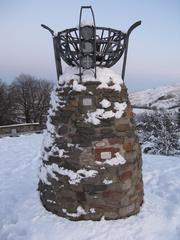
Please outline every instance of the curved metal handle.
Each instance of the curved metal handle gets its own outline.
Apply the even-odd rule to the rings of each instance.
[[[80,14],[79,23],[79,28],[81,25],[82,11],[84,9],[90,9],[93,19],[93,23],[95,27],[95,18],[93,10],[91,6],[81,6]]]
[[[141,25],[141,21],[138,21],[136,22],[132,25],[131,26],[128,30],[127,33],[128,37],[134,29],[140,25]]]
[[[54,31],[50,28],[47,26],[43,24],[41,24],[41,28],[42,27],[50,32],[53,37],[54,35]]]
[[[122,69],[122,78],[124,82],[125,75],[126,63],[127,59],[128,45],[129,40],[129,36],[134,29],[140,25],[141,25],[141,21],[138,21],[136,22],[132,25],[131,26],[128,30],[127,33],[125,43],[125,48],[124,57]]]

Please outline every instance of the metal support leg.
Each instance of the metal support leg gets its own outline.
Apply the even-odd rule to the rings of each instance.
[[[54,31],[50,28],[47,26],[43,24],[41,24],[42,27],[50,32],[52,36],[53,40],[54,53],[55,59],[56,69],[57,75],[57,79],[59,82],[59,78],[61,74],[62,76],[62,70],[61,59],[60,54],[58,50],[58,44],[57,46],[58,39],[59,38],[54,35]]]
[[[58,82],[59,80],[60,75],[62,75],[62,68],[61,59],[57,46],[57,37],[53,37],[53,43],[54,49],[55,61],[56,67],[57,77]]]

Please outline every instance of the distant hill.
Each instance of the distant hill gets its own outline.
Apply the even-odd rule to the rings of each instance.
[[[179,144],[180,138],[180,85],[176,85],[172,86],[160,87],[137,92],[130,93],[130,100],[133,107],[133,111],[135,115],[136,128],[140,141],[142,145],[142,150],[144,153],[159,154],[171,155],[180,154],[180,149]],[[162,111],[155,111],[157,110],[164,110]]]
[[[151,111],[157,109],[165,109],[170,111],[171,112],[175,112],[179,111],[180,107],[180,85],[175,85],[173,86],[168,86],[149,89],[143,91],[133,92],[129,94],[130,100],[132,105],[134,109],[134,114],[139,114],[145,111]]]

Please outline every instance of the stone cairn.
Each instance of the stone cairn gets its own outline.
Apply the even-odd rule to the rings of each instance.
[[[128,97],[127,90],[121,78],[110,69],[97,69],[97,79],[89,74],[83,74],[82,83],[79,83],[79,78],[76,74],[76,68],[71,68],[62,76],[57,86],[52,93],[49,112],[47,122],[47,129],[44,138],[41,157],[42,162],[39,175],[39,186],[40,198],[45,208],[55,214],[71,220],[100,220],[102,217],[106,219],[115,219],[124,218],[138,213],[143,202],[142,162],[140,146],[135,131],[135,126],[133,118],[132,108]]]

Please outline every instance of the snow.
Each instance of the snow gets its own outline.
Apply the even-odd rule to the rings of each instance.
[[[75,213],[70,213],[66,210],[68,209],[62,209],[62,210],[67,216],[76,217],[80,217],[81,215],[85,215],[88,213],[80,206],[77,207],[77,212]],[[91,213],[95,213],[95,209],[94,208],[90,208],[89,211]]]
[[[104,184],[108,185],[114,182],[112,180],[104,179],[103,182]]]
[[[119,152],[116,152],[115,155],[116,156],[110,159],[106,159],[105,161],[102,162],[98,161],[95,162],[99,165],[106,164],[113,166],[116,166],[120,164],[121,165],[125,164],[126,162],[126,161],[123,157]]]
[[[95,177],[98,172],[95,170],[91,170],[81,169],[76,172],[72,171],[73,170],[64,169],[63,167],[59,167],[57,164],[53,163],[54,164],[43,166],[41,166],[40,171],[39,178],[45,183],[49,185],[50,184],[48,180],[47,181],[47,176],[49,175],[53,178],[57,180],[59,180],[58,179],[55,174],[56,173],[57,173],[64,176],[68,176],[69,178],[69,183],[72,184],[76,184],[80,182],[82,178],[83,179],[86,178]]]
[[[68,153],[63,149],[59,149],[54,143],[55,138],[59,138],[61,137],[56,131],[56,127],[52,124],[51,119],[54,115],[55,117],[55,112],[58,111],[58,108],[63,107],[65,102],[62,98],[61,96],[58,96],[58,92],[62,91],[61,90],[55,87],[52,92],[51,94],[50,101],[50,107],[48,111],[46,126],[46,130],[44,130],[44,137],[42,142],[41,153],[40,159],[47,160],[48,160],[49,156],[54,156],[54,153],[58,153],[59,157],[68,157],[66,153]],[[51,150],[48,152],[44,150],[46,148]],[[43,170],[42,170],[43,172],[45,171]]]
[[[121,118],[122,114],[123,114],[125,109],[126,109],[127,105],[125,102],[121,103],[116,102],[115,101],[114,106],[115,111],[116,109],[115,118]]]
[[[87,115],[88,116],[85,120],[85,122],[88,122],[93,124],[96,125],[100,124],[100,119],[99,121],[100,116],[104,113],[104,110],[102,109],[96,109],[96,111],[92,112],[88,112]]]
[[[42,182],[48,184],[46,185],[51,185],[50,181],[49,183],[47,176],[48,178],[47,172],[47,168],[42,165],[41,167],[40,165],[40,170],[38,176],[39,176],[39,180],[40,178]],[[52,175],[55,179],[56,177],[56,175],[52,172],[51,173],[51,177]]]
[[[64,74],[60,76],[59,81],[60,85],[61,83],[62,88],[68,87],[69,85],[73,92],[74,91],[80,92],[86,90],[86,88],[83,84],[90,81],[91,82],[95,81],[96,82],[100,82],[100,83],[97,88],[102,88],[112,89],[116,91],[121,91],[121,85],[123,84],[123,80],[121,79],[120,75],[108,68],[101,68],[97,67],[97,73],[96,71],[97,78],[95,78],[93,72],[91,71],[85,71],[82,76],[82,81],[80,84],[80,79],[78,75],[79,68],[75,67],[67,67],[64,72]],[[115,117],[116,118],[121,118],[122,115],[127,105],[126,103],[121,103],[115,102],[114,105],[114,112],[113,110],[107,111],[105,111],[105,109],[111,106],[111,102],[106,99],[103,99],[100,103],[103,109],[99,108],[95,110],[97,111],[92,112],[88,112],[87,115],[88,116],[85,120],[85,122],[88,122],[93,124],[96,125],[100,124],[100,119],[106,119]],[[57,94],[54,89],[51,97],[55,100],[51,100],[53,108],[49,110],[49,116],[53,116],[54,111],[62,104],[64,104],[64,102],[60,99],[58,102],[57,98]],[[48,124],[47,128],[51,129],[47,131],[50,133],[54,132],[54,128],[51,124],[50,119],[48,119]],[[52,140],[51,138],[51,142],[48,135],[47,137],[48,141],[52,146]]]
[[[45,131],[45,136],[43,140],[43,144],[42,149],[42,151],[44,147],[48,147],[47,148],[53,145],[54,141],[53,134],[54,136],[55,131],[55,127],[51,122],[51,117],[55,115],[55,113],[58,109],[59,106],[61,102],[61,99],[58,97],[57,92],[54,87],[54,89],[51,94],[50,101],[50,107],[48,111],[46,127],[48,128]],[[47,158],[47,156],[43,156],[46,158]],[[43,154],[45,155],[45,151]]]
[[[97,111],[88,112],[87,115],[87,119],[86,117],[85,122],[88,122],[93,124],[96,125],[100,124],[100,119],[106,119],[115,117],[116,118],[121,118],[127,106],[127,104],[125,102],[121,103],[115,102],[114,104],[114,108],[115,112],[111,111],[113,110],[105,111],[105,109],[101,109],[99,108],[95,110]],[[107,102],[106,101],[106,105],[103,101],[103,104],[107,106]]]
[[[140,213],[136,216],[132,216],[126,219],[108,221],[102,220],[98,222],[88,221],[73,222],[56,216],[45,210],[41,204],[37,190],[39,161],[38,161],[42,138],[42,134],[33,134],[12,138],[8,137],[0,138],[0,226],[0,240],[57,240],[61,239],[66,240],[71,240],[75,239],[84,240],[118,240],[122,239],[127,240],[180,240],[180,193],[179,189],[180,183],[180,158],[171,156],[143,155],[143,176],[145,188],[145,201]],[[76,211],[84,211],[81,208]]]
[[[90,208],[89,210],[91,213],[95,213],[95,209],[94,208]]]
[[[86,87],[81,84],[79,84],[77,80],[74,80],[73,82],[73,86],[72,86],[74,91],[80,92],[86,90]]]
[[[111,102],[106,99],[104,99],[99,103],[101,104],[103,108],[107,108],[111,106]]]
[[[68,214],[67,209],[63,209],[62,211],[68,216],[76,217],[80,217],[82,215],[86,215],[87,214],[84,209],[80,206],[78,206],[77,209],[77,213],[69,213]]]
[[[117,152],[116,154],[115,152],[115,157],[110,159],[105,160],[103,163],[104,164],[108,164],[112,166],[114,166],[115,164],[115,166],[120,164],[121,165],[125,164],[126,162],[126,160],[121,156],[119,152]]]
[[[121,86],[123,83],[121,76],[110,69],[108,68],[103,68],[97,67],[96,70],[97,71],[96,73],[97,77],[95,79],[94,74],[92,71],[85,71],[82,76],[82,84],[79,83],[79,77],[77,74],[79,73],[79,69],[76,67],[67,67],[64,71],[63,75],[60,76],[59,81],[62,85],[64,82],[64,86],[67,86],[73,79],[73,87],[75,91],[81,91],[85,90],[85,86],[81,85],[86,82],[93,81],[99,81],[100,83],[101,84],[97,87],[101,89],[105,88],[112,89],[116,91],[121,91]]]

